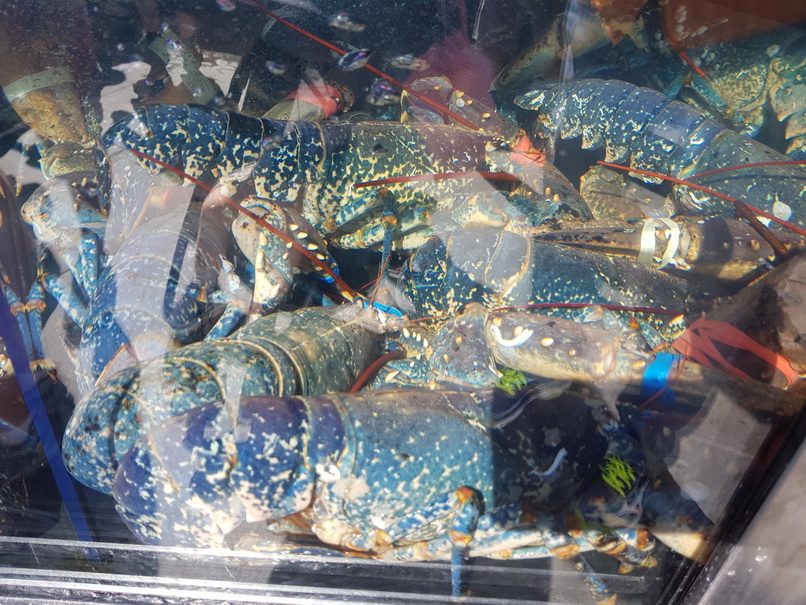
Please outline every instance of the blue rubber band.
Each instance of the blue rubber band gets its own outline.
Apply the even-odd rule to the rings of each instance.
[[[41,443],[77,538],[81,541],[91,542],[92,538],[70,476],[63,463],[60,448],[47,415],[46,410],[29,364],[28,355],[3,289],[0,287],[0,334],[6,346],[7,353],[11,361],[19,387],[29,411],[30,416]],[[97,560],[98,556],[94,548],[87,548],[85,552],[89,560]]]
[[[312,273],[313,277],[319,280],[328,284],[335,283],[335,278],[329,274],[320,275],[316,273]],[[335,275],[340,276],[340,272],[338,267],[335,261],[331,255],[328,255],[327,261],[330,265],[331,269]]]
[[[335,283],[335,278],[329,275],[324,275],[312,274],[314,278],[318,280],[327,284],[330,284]]]
[[[675,398],[673,390],[669,386],[669,375],[676,362],[683,357],[668,353],[659,353],[645,371],[642,382],[642,398],[648,399],[663,391],[659,396],[660,401],[670,405],[675,405]]]
[[[374,308],[384,313],[393,315],[401,318],[403,317],[403,313],[397,309],[391,306],[378,302],[373,302],[371,305]],[[370,306],[370,302],[366,299],[361,299],[362,304],[365,309],[370,307]]]

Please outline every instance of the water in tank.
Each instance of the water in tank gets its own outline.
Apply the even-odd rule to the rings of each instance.
[[[769,508],[784,495],[803,434],[806,187],[806,9],[798,3],[565,0],[1,0],[0,7],[0,587],[5,602],[224,603],[702,603],[763,593],[750,572],[792,560],[790,549],[752,550]]]

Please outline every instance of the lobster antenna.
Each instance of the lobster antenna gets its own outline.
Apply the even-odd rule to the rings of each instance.
[[[357,189],[375,186],[380,186],[413,182],[465,178],[481,178],[488,180],[510,182],[519,182],[520,180],[514,175],[508,173],[498,172],[468,171],[463,172],[441,173],[392,177],[371,181],[365,181],[353,184],[353,189]]]
[[[804,165],[806,165],[806,160],[777,160],[779,161],[774,161],[750,163],[724,167],[698,173],[689,177],[689,180],[724,172],[735,171],[749,168],[771,166]]]
[[[380,369],[390,361],[403,359],[407,358],[405,352],[402,348],[398,348],[381,355],[367,367],[363,373],[358,378],[348,392],[353,393],[358,392],[366,386],[375,376]]]
[[[665,32],[670,42],[672,47],[679,56],[701,77],[705,79],[709,79],[708,75],[698,66],[693,61],[684,50],[682,46],[671,30]]]
[[[592,303],[552,302],[536,303],[514,306],[505,306],[492,309],[493,312],[500,311],[506,311],[529,310],[541,308],[579,308],[600,307],[608,310],[629,312],[636,313],[647,313],[672,316],[676,317],[682,315],[682,312],[678,311],[652,307],[632,306],[616,304]]]

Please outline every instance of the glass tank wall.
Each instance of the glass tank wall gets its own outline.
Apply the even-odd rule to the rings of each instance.
[[[7,602],[291,602],[664,603],[725,602],[765,592],[776,577],[800,577],[796,535],[771,543],[776,507],[796,527],[797,454],[803,435],[806,184],[806,9],[798,2],[541,0],[64,0],[0,0],[0,592]]]

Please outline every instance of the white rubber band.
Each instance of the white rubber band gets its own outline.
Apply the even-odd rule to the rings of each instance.
[[[73,77],[71,71],[65,67],[55,67],[33,74],[21,78],[4,87],[3,92],[9,101],[13,101],[28,94],[33,91],[66,83],[73,82]]]
[[[669,228],[668,242],[666,249],[662,255],[661,262],[658,268],[662,269],[667,266],[678,252],[681,238],[681,230],[679,225],[673,220],[666,218],[657,219]]]
[[[512,347],[521,345],[529,339],[533,335],[534,331],[530,329],[525,329],[519,334],[510,339],[505,339],[499,328],[495,325],[491,325],[491,330],[494,334],[497,342],[505,347]]]
[[[652,266],[652,261],[655,255],[656,239],[655,230],[658,223],[657,219],[650,218],[645,221],[641,232],[639,252],[637,260],[638,263],[648,266]]]
[[[667,244],[663,254],[658,268],[661,269],[667,266],[678,252],[681,238],[681,230],[679,225],[674,221],[668,218],[650,218],[645,221],[641,232],[639,254],[637,260],[638,262],[647,266],[652,266],[652,261],[655,256],[656,242],[656,229],[660,227],[668,229]]]

